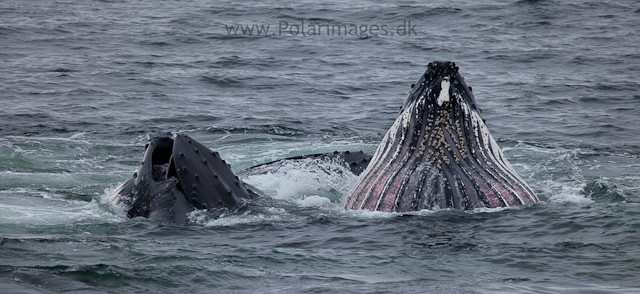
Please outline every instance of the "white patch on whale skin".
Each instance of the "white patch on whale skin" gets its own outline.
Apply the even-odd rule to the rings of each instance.
[[[438,105],[442,106],[442,103],[446,101],[448,102],[450,98],[449,95],[450,83],[448,78],[445,78],[441,83],[441,88],[437,101]]]

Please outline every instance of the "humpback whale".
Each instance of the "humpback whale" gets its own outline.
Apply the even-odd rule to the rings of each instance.
[[[224,213],[241,211],[253,203],[251,201],[264,194],[258,189],[240,180],[218,153],[208,148],[187,135],[179,134],[174,139],[169,137],[154,137],[146,146],[144,158],[137,172],[129,179],[112,190],[109,195],[109,201],[123,209],[129,218],[144,217],[158,221],[187,225],[189,212],[206,209],[214,218]],[[359,175],[366,167],[372,156],[361,151],[355,152],[343,151],[330,153],[312,154],[297,156],[260,164],[241,171],[242,174],[264,173],[277,170],[285,163],[298,160],[313,159],[336,162],[345,166],[354,174]]]
[[[401,108],[397,118],[380,143],[367,168],[360,177],[349,196],[344,200],[343,205],[346,209],[361,209],[381,211],[403,212],[427,209],[450,208],[468,210],[485,207],[489,208],[513,206],[537,202],[539,200],[528,185],[521,179],[507,160],[489,132],[473,94],[458,71],[458,67],[452,62],[433,61],[413,88]]]
[[[256,197],[256,193],[246,187],[232,171],[229,165],[215,152],[186,135],[177,135],[175,139],[167,137],[157,137],[152,139],[146,147],[144,158],[138,171],[130,179],[114,189],[110,195],[110,202],[123,207],[129,218],[141,216],[157,220],[183,224],[187,222],[186,218],[188,213],[197,209],[239,209],[248,201]]]
[[[429,64],[426,71],[412,88],[395,121],[384,137],[373,155],[350,151],[305,155],[277,160],[245,169],[240,173],[262,172],[276,169],[287,161],[315,158],[338,161],[360,178],[342,202],[344,209],[361,209],[377,211],[398,212],[448,208],[466,210],[514,206],[539,202],[538,198],[508,162],[489,131],[474,98],[471,88],[467,86],[455,63],[448,61],[434,61]],[[109,201],[123,208],[129,218],[143,217],[180,224],[187,224],[187,214],[195,210],[205,210],[216,213],[241,210],[262,194],[259,190],[245,183],[237,177],[226,162],[218,154],[187,135],[179,134],[175,138],[163,137],[153,138],[148,145],[141,165],[137,173],[110,193]]]

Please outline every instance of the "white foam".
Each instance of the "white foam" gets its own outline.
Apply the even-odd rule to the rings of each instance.
[[[332,161],[326,161],[310,158],[305,159],[285,162],[277,170],[267,172],[263,174],[256,174],[248,176],[242,179],[247,183],[256,187],[274,198],[279,199],[299,201],[299,205],[313,205],[327,201],[320,198],[324,198],[332,202],[339,202],[342,195],[345,195],[354,184],[357,178],[347,167]]]
[[[87,132],[78,132],[80,133],[76,133],[69,137],[69,139],[74,140],[80,139],[85,137],[86,133]]]
[[[291,221],[291,217],[287,217],[286,211],[281,211],[277,214],[269,215],[260,213],[256,214],[251,214],[249,211],[239,215],[222,215],[216,218],[212,217],[206,210],[197,210],[186,215],[191,223],[208,227],[224,227],[249,224],[254,224],[273,223],[285,220]]]
[[[303,207],[328,207],[335,206],[335,204],[333,204],[329,198],[325,197],[312,195],[313,196],[308,196],[302,199],[298,199],[294,202]]]
[[[588,198],[584,195],[580,193],[583,189],[585,184],[579,185],[577,183],[572,185],[559,183],[555,182],[548,182],[549,188],[553,190],[552,195],[548,199],[549,202],[554,203],[563,203],[565,202],[583,204],[594,203],[594,200]]]
[[[558,147],[551,148],[535,146],[523,143],[519,143],[512,147],[505,147],[504,150],[506,154],[518,154],[518,156],[511,156],[511,160],[514,162],[513,166],[518,169],[519,173],[536,192],[545,198],[551,203],[571,203],[586,204],[593,203],[593,200],[585,196],[583,190],[587,182],[582,174],[582,170],[577,166],[581,165],[578,154],[584,152],[578,149],[569,149]]]
[[[477,208],[469,212],[474,213],[491,213],[500,212],[506,210],[517,209],[521,206],[514,206],[510,207],[505,207],[487,208]]]
[[[121,189],[126,182],[121,183],[112,187],[104,189],[104,193],[100,197],[100,203],[110,212],[114,214],[123,218],[127,218],[127,214],[124,210],[124,208],[118,205],[114,205],[110,200],[117,195],[113,194],[117,189]]]
[[[403,214],[395,212],[372,211],[360,209],[356,210],[346,210],[342,209],[344,214],[350,217],[358,218],[363,219],[385,219],[394,218],[399,216]]]
[[[0,224],[41,225],[53,225],[64,224],[88,221],[111,222],[121,222],[123,219],[103,209],[98,201],[92,200],[88,202],[79,200],[71,200],[64,197],[53,192],[32,190],[27,188],[17,188],[8,190],[0,191]]]

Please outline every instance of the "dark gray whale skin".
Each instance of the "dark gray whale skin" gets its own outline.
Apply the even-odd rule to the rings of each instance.
[[[470,88],[459,73],[455,63],[447,61],[434,61],[415,85],[400,110],[400,114],[379,145],[374,155],[350,151],[298,156],[264,163],[239,172],[245,175],[277,170],[286,162],[309,159],[331,160],[346,165],[352,173],[361,176],[343,202],[345,209],[358,209],[397,212],[450,208],[465,210],[513,206],[538,202],[538,198],[508,162],[488,130]],[[210,212],[237,211],[248,205],[262,193],[241,181],[219,154],[186,135],[177,135],[175,139],[164,137],[153,138],[148,145],[141,167],[133,177],[112,191],[110,201],[122,207],[130,218],[142,217],[179,224],[188,224],[187,216],[190,211],[206,209]]]
[[[156,137],[151,140],[147,146],[143,161],[138,171],[128,180],[113,190],[109,198],[110,202],[123,208],[129,218],[139,217],[145,217],[156,220],[182,224],[186,223],[187,214],[193,210],[192,204],[188,203],[181,190],[179,190],[177,177],[166,177],[167,170],[172,156],[173,148],[173,139],[166,137]]]
[[[137,173],[110,193],[109,201],[122,208],[129,218],[140,217],[177,224],[188,224],[187,215],[192,211],[205,209],[214,213],[231,212],[241,210],[262,194],[259,190],[241,181],[217,152],[211,150],[187,135],[177,135],[175,139],[168,137],[156,137],[150,140],[144,155],[144,159]],[[335,152],[329,153],[311,154],[282,159],[254,166],[239,172],[244,174],[261,173],[277,169],[286,162],[308,159],[332,160],[347,166],[352,173],[359,174],[365,169],[372,155],[361,152]]]
[[[160,221],[182,224],[187,224],[187,214],[197,209],[220,210],[236,210],[257,196],[256,192],[247,189],[217,152],[211,150],[195,140],[185,135],[179,135],[174,139],[167,137],[156,137],[149,142],[140,169],[130,179],[113,190],[110,195],[110,202],[123,208],[129,218],[144,217]]]

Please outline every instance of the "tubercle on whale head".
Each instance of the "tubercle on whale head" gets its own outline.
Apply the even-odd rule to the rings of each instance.
[[[470,87],[468,87],[464,79],[458,72],[459,69],[455,62],[447,61],[434,61],[429,63],[425,72],[416,83],[412,85],[412,88],[407,98],[400,109],[400,113],[402,113],[415,102],[418,102],[423,99],[425,103],[442,107],[456,103],[465,102],[469,109],[476,111],[481,117],[481,112],[477,105],[473,94]]]

